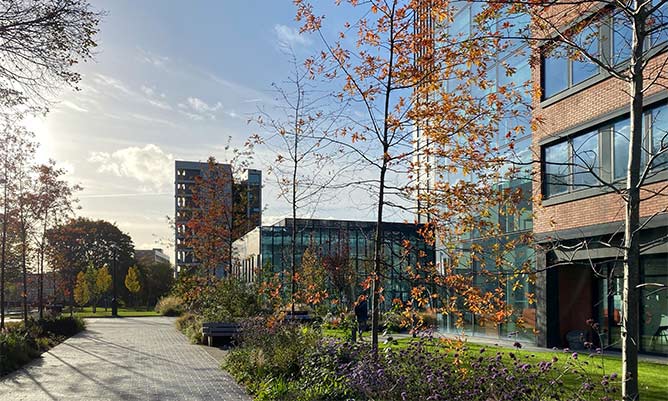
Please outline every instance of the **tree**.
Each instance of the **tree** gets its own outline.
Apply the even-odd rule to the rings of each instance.
[[[137,267],[134,266],[129,268],[126,276],[124,282],[125,286],[132,295],[137,294],[141,289],[141,284],[139,280],[139,273]]]
[[[98,269],[95,275],[95,284],[96,292],[95,290],[97,296],[93,304],[93,313],[95,313],[97,304],[100,298],[101,297],[108,292],[111,287],[112,281],[112,277],[106,265]]]
[[[44,303],[44,282],[45,260],[47,252],[47,234],[48,230],[57,226],[73,214],[77,200],[73,198],[73,193],[82,189],[77,185],[71,186],[64,178],[66,170],[56,167],[55,161],[49,159],[49,162],[35,167],[37,174],[34,197],[32,201],[35,224],[39,226],[39,232],[35,235],[38,269],[38,306],[40,317],[43,317]]]
[[[168,293],[172,288],[174,281],[173,267],[168,263],[156,263],[145,265],[140,263],[137,266],[140,272],[141,280],[143,284],[142,291],[147,307],[148,308],[156,303],[158,299]]]
[[[459,183],[440,187],[439,206],[454,209],[448,216],[461,220],[474,213],[463,205],[484,199],[491,201],[500,198],[490,183],[499,178],[498,168],[503,160],[493,142],[498,135],[499,121],[507,110],[507,105],[515,103],[518,96],[512,91],[481,97],[450,95],[444,85],[450,82],[484,93],[491,83],[483,77],[491,54],[495,54],[492,41],[479,40],[460,45],[452,38],[445,37],[435,38],[434,27],[445,22],[452,13],[450,1],[419,1],[359,2],[354,0],[336,3],[349,6],[351,20],[345,23],[336,40],[330,40],[322,27],[326,19],[315,12],[312,3],[298,0],[296,18],[303,23],[302,32],[314,32],[323,40],[324,50],[321,55],[307,60],[306,66],[313,75],[328,78],[341,86],[336,95],[356,106],[349,118],[350,123],[328,138],[356,153],[368,172],[354,180],[355,184],[369,189],[374,201],[376,229],[373,241],[373,266],[367,281],[371,290],[372,324],[372,348],[378,353],[379,309],[383,280],[387,273],[382,225],[388,207],[395,210],[414,211],[410,197],[419,187],[416,179],[419,174],[432,168],[430,163],[436,159],[448,161],[438,174],[476,175],[476,184]],[[432,224],[422,229],[428,238],[434,239]],[[441,222],[441,226],[454,225],[454,220]],[[351,31],[357,33],[354,39],[347,38]],[[412,140],[421,137],[417,144]]]
[[[73,301],[73,291],[77,274],[86,270],[89,264],[96,266],[108,265],[115,269],[115,274],[112,274],[112,287],[115,279],[117,288],[123,288],[120,281],[126,274],[128,269],[134,262],[134,248],[131,238],[126,234],[120,231],[114,224],[101,220],[92,220],[85,218],[71,219],[68,223],[53,228],[47,231],[48,255],[51,267],[58,273],[62,287]]]
[[[85,306],[90,300],[90,293],[89,282],[86,276],[85,272],[82,271],[77,274],[76,279],[74,290],[74,299],[79,306]]]
[[[233,242],[247,232],[249,216],[247,214],[248,187],[235,184],[234,177],[248,167],[251,149],[240,151],[234,148],[233,156],[227,164],[218,163],[213,156],[208,159],[207,166],[195,180],[195,184],[192,193],[193,206],[192,216],[187,224],[186,242],[193,250],[195,256],[202,266],[204,274],[209,278],[214,277],[222,270],[223,275],[230,274],[233,258]]]
[[[76,86],[81,76],[73,70],[78,62],[92,58],[92,50],[96,45],[94,39],[101,14],[93,11],[86,0],[41,0],[37,1],[19,0],[7,0],[0,7],[0,51],[4,65],[0,73],[0,88],[2,107],[11,107],[26,103],[38,104],[40,100],[44,100],[45,92],[54,88],[58,82]]]
[[[0,185],[2,185],[2,234],[0,241],[0,328],[4,328],[5,304],[4,294],[5,278],[8,256],[8,233],[10,217],[16,214],[17,204],[21,207],[20,217],[15,215],[16,225],[26,229],[21,231],[24,235],[28,230],[26,226],[25,205],[26,198],[23,189],[26,185],[25,178],[25,170],[34,154],[36,146],[31,133],[19,126],[17,121],[6,116],[2,128],[0,142]],[[27,315],[25,297],[26,285],[24,273],[24,315]],[[22,240],[24,255],[27,250],[25,246],[27,241],[23,235]],[[22,195],[17,198],[14,194],[18,192]]]
[[[309,244],[302,256],[301,261],[300,268],[297,273],[297,277],[295,281],[299,283],[301,287],[291,300],[293,304],[292,308],[294,312],[294,302],[299,301],[303,302],[314,307],[314,308],[320,305],[330,296],[327,290],[326,273],[319,258],[314,244]]]
[[[351,165],[345,162],[346,150],[326,139],[328,134],[333,133],[346,107],[345,103],[332,108],[331,104],[336,104],[331,94],[319,92],[309,77],[310,72],[297,62],[296,56],[292,52],[291,61],[294,70],[287,81],[287,89],[274,84],[279,105],[274,116],[264,110],[258,120],[260,126],[268,131],[265,135],[254,135],[253,140],[257,143],[263,144],[277,154],[269,173],[274,175],[279,189],[279,197],[285,200],[291,207],[292,224],[290,242],[290,289],[292,310],[294,314],[295,295],[299,292],[297,276],[297,240],[298,232],[297,219],[304,215],[311,216],[323,200],[333,200],[326,190],[331,189]]]

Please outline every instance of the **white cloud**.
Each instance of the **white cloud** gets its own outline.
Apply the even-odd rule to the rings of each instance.
[[[88,160],[93,163],[99,164],[97,171],[111,173],[119,177],[132,178],[144,184],[148,184],[152,186],[156,189],[166,188],[172,180],[173,168],[173,156],[164,152],[164,151],[154,144],[148,144],[142,148],[136,147],[129,147],[118,150],[112,153],[102,152],[92,152]]]
[[[198,112],[214,112],[220,110],[222,106],[221,102],[217,102],[216,104],[212,105],[207,104],[206,102],[196,97],[189,97],[187,100],[189,106],[194,110]]]
[[[93,79],[93,81],[100,85],[110,87],[114,89],[127,95],[134,95],[133,91],[128,88],[124,83],[119,80],[109,76],[103,74],[97,73]]]
[[[218,111],[222,110],[223,106],[221,102],[210,104],[199,98],[195,97],[188,97],[184,103],[179,103],[178,106],[180,110],[179,111],[183,114],[194,120],[200,121],[204,119],[215,120]]]
[[[307,46],[311,44],[311,40],[305,36],[299,33],[298,29],[279,24],[274,25],[274,32],[276,35],[280,45],[283,46],[294,47],[298,45]]]

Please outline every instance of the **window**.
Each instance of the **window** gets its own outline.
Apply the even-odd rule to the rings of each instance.
[[[583,82],[599,73],[598,66],[582,56],[578,59],[572,53],[561,47],[558,47],[547,50],[550,52],[544,56],[543,63],[543,97],[548,98],[569,88]],[[586,50],[591,55],[595,57],[599,55],[600,39],[599,41],[600,31],[598,24],[594,24],[586,28],[573,37],[573,41]]]
[[[568,60],[563,57],[545,57],[543,64],[543,97],[548,98],[568,88],[569,87],[568,72]]]
[[[631,55],[632,31],[629,18],[620,11],[616,11],[610,15],[585,27],[582,31],[572,37],[574,42],[592,56],[606,60],[614,66],[628,61]],[[574,54],[574,50],[560,43],[545,46],[543,52],[542,71],[543,75],[542,79],[543,99],[549,98],[572,87],[582,83],[599,74],[601,68],[580,55]],[[668,4],[660,7],[648,20],[648,29],[655,27],[662,27],[653,32],[645,44],[645,48],[655,47],[668,41]]]
[[[573,135],[565,140],[544,147],[544,194],[548,197],[580,189],[601,186],[605,183],[611,183],[625,180],[627,175],[630,131],[629,117],[622,117],[600,125],[595,129]],[[652,172],[668,169],[668,105],[664,104],[646,111],[643,119],[645,128],[641,156],[641,168],[647,164],[650,151],[657,156],[652,165]]]
[[[595,186],[598,182],[597,176],[599,176],[599,132],[596,130],[573,138],[571,142],[572,146],[573,164],[573,184],[575,187],[580,186]]]
[[[625,119],[614,124],[613,133],[613,145],[612,149],[613,153],[613,173],[614,171],[613,179],[616,180],[625,179],[627,174],[628,164],[629,134],[629,120]]]
[[[547,196],[568,192],[570,181],[569,165],[568,164],[570,159],[569,142],[565,141],[545,148],[545,177],[546,185],[545,190]]]
[[[651,151],[652,155],[657,155],[652,164],[652,168],[657,169],[663,169],[668,167],[668,107],[661,107],[653,110],[649,113],[650,121],[649,125],[651,129],[650,133],[651,137]]]

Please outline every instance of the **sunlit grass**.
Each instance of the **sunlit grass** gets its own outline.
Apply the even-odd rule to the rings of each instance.
[[[507,354],[512,351],[519,359],[523,359],[530,363],[537,363],[541,361],[551,361],[555,355],[558,360],[555,364],[556,368],[563,371],[569,366],[568,362],[572,357],[572,352],[548,349],[540,350],[531,350],[517,349],[513,347],[491,346],[483,344],[477,344],[468,339],[463,342],[443,339],[442,346],[434,349],[446,353],[453,353],[465,346],[470,355],[492,356],[499,352]],[[640,394],[642,400],[663,401],[668,400],[668,357],[665,364],[643,361],[639,361]],[[600,382],[603,376],[615,373],[621,377],[621,358],[617,355],[598,355],[587,352],[579,352],[579,363],[575,364],[595,382]],[[417,339],[409,337],[402,337],[387,341],[381,340],[380,348],[390,347],[398,349],[404,348]],[[565,374],[564,379],[565,385],[571,388],[582,384],[575,374]],[[336,338],[343,339],[347,335],[341,330],[323,329],[323,335]],[[370,342],[371,333],[365,332],[361,340]],[[615,397],[621,397],[618,392]]]
[[[145,308],[118,308],[118,317],[138,317],[161,316],[153,310],[145,310]],[[74,315],[83,318],[111,317],[111,308],[108,308],[105,312],[105,308],[99,306],[94,314],[91,307],[85,307],[79,309],[74,312]],[[69,313],[64,311],[64,314]]]

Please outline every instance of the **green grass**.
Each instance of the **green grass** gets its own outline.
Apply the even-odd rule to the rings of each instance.
[[[145,308],[118,308],[118,317],[137,317],[160,316],[158,313],[153,310],[146,311]],[[111,317],[111,308],[108,308],[106,312],[103,307],[98,307],[95,314],[92,311],[92,307],[83,307],[85,308],[80,308],[74,312],[74,315],[83,318]],[[64,314],[68,313],[68,311],[63,311]]]
[[[666,364],[643,361],[639,361],[640,394],[642,400],[657,401],[665,401],[668,397],[668,360]],[[477,356],[481,354],[480,350],[484,349],[483,355],[490,356],[500,352],[507,354],[511,351],[520,358],[532,363],[551,360],[555,355],[558,359],[555,367],[563,371],[568,366],[567,362],[571,357],[571,352],[567,353],[554,350],[526,350],[507,347],[493,346],[473,343],[467,341],[464,345],[468,350],[469,354]],[[587,375],[596,382],[600,382],[603,374],[617,373],[621,378],[621,358],[617,355],[589,356],[588,352],[583,352],[578,354],[580,362],[588,362],[577,364],[582,366]],[[389,342],[381,342],[380,347],[406,348],[415,339],[408,337],[402,337]],[[336,338],[346,338],[342,330],[323,329],[323,335]],[[580,385],[580,383],[574,374],[569,374],[564,377],[565,384],[570,387]],[[444,352],[455,352],[458,346],[453,342],[444,346]],[[370,338],[370,333],[365,332],[363,337],[367,342]]]

